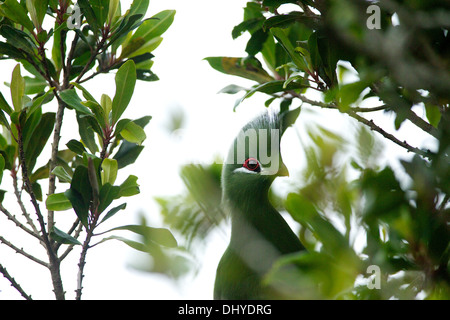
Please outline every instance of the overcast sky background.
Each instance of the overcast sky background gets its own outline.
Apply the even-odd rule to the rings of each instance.
[[[195,1],[171,0],[151,0],[147,15],[151,16],[165,9],[177,10],[174,23],[164,35],[164,40],[155,53],[153,70],[161,80],[157,82],[138,82],[130,105],[123,117],[135,119],[145,115],[154,117],[146,128],[147,136],[144,150],[136,163],[119,172],[117,182],[123,181],[129,174],[138,175],[141,194],[127,199],[127,209],[110,220],[109,228],[120,225],[139,223],[139,214],[144,214],[149,225],[162,228],[162,221],[152,197],[178,194],[184,189],[178,174],[180,165],[191,162],[207,163],[213,161],[215,155],[224,156],[235,135],[242,126],[264,109],[264,102],[267,96],[256,95],[242,104],[236,112],[232,111],[237,95],[216,94],[221,89],[231,83],[249,86],[250,82],[221,74],[212,69],[203,58],[210,56],[243,56],[247,35],[233,41],[230,30],[241,21],[246,1],[199,0]],[[138,263],[140,255],[122,243],[110,241],[88,251],[82,299],[212,299],[212,295],[216,266],[228,242],[228,228],[223,232],[212,234],[207,246],[199,254],[197,263],[202,266],[197,275],[188,276],[177,282],[160,276],[137,271],[131,265]],[[48,271],[14,252],[4,245],[0,245],[0,261],[34,299],[53,299]],[[298,132],[315,121],[337,133],[351,133],[355,123],[342,114],[305,107],[296,125]],[[301,146],[294,129],[290,129],[282,140],[282,154],[292,176],[301,169],[302,162]],[[64,285],[69,300],[75,297],[77,266],[79,249],[63,262],[62,269]],[[110,74],[99,76],[85,85],[97,99],[105,92],[112,97],[115,91],[114,76]],[[183,112],[186,116],[186,124],[183,130],[175,135],[168,134],[167,125],[173,112]],[[2,217],[0,225],[0,234],[11,240],[24,241],[22,232],[15,232],[13,224]],[[21,299],[20,295],[10,286],[8,281],[0,277],[0,299]],[[417,146],[431,143],[420,135],[411,140],[412,131],[410,126],[404,125],[399,135],[401,140],[406,138]],[[72,138],[71,131],[77,130],[69,110],[63,128],[62,145]],[[388,141],[383,153],[391,159],[408,154]],[[1,84],[10,81],[13,63],[6,68],[2,60]],[[47,259],[43,249],[24,242],[24,249],[39,253],[42,258]],[[392,121],[389,117],[372,117],[384,120],[386,129],[393,132]],[[72,211],[56,212],[56,219],[69,215],[73,215]],[[6,173],[1,188],[10,190],[9,181]],[[9,89],[2,85],[0,89],[5,97],[9,99]],[[122,12],[127,9],[131,1],[122,1]],[[289,178],[276,180],[277,185],[282,186]],[[283,150],[283,145],[288,145],[290,150]]]

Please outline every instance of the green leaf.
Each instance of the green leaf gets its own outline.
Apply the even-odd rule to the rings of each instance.
[[[69,183],[71,182],[72,178],[62,166],[57,166],[53,169],[52,173],[59,178],[60,182],[64,182]]]
[[[265,42],[268,37],[268,33],[263,30],[264,29],[259,29],[252,34],[251,37],[248,42],[245,50],[248,54],[250,56],[254,56],[262,50]]]
[[[66,197],[70,202],[78,218],[86,228],[88,225],[89,205],[90,204],[85,202],[82,196],[79,192],[74,189],[70,189],[66,190],[64,194]]]
[[[32,78],[30,77],[26,76],[24,77],[25,83],[25,94],[29,95],[38,94],[44,91],[45,87],[48,85],[45,79],[41,78]]]
[[[55,227],[53,227],[50,233],[50,237],[54,240],[59,243],[73,245],[81,245],[81,244],[78,240],[64,232]]]
[[[442,114],[441,113],[436,105],[429,104],[425,104],[426,116],[428,120],[433,127],[438,128],[439,123],[441,119]]]
[[[118,170],[118,165],[117,160],[106,158],[105,158],[102,163],[102,167],[103,171],[101,172],[102,184],[110,183],[113,186],[116,179]]]
[[[135,57],[146,54],[146,53],[150,53],[156,49],[161,43],[163,39],[162,37],[155,37],[146,42],[143,38],[132,39],[123,50],[119,59],[123,59],[129,57]]]
[[[66,145],[69,149],[77,154],[82,155],[86,150],[83,144],[80,142],[76,140],[72,139]]]
[[[125,230],[133,232],[143,236],[145,240],[157,243],[157,244],[172,248],[178,246],[177,241],[169,230],[164,228],[155,228],[143,225],[125,225],[108,230],[107,232],[115,231],[120,230]]]
[[[4,111],[9,115],[13,112],[13,110],[7,102],[4,97],[2,93],[0,91],[0,109]]]
[[[149,4],[149,0],[133,0],[129,10],[129,14],[130,16],[139,14],[140,15],[145,15],[147,11]]]
[[[268,94],[274,94],[279,92],[283,92],[293,90],[302,89],[306,87],[305,85],[300,83],[294,82],[295,81],[288,83],[285,87],[285,81],[281,80],[276,80],[265,83],[264,83],[255,87],[250,90],[242,97],[237,105],[247,98],[251,97],[254,93],[259,92],[265,93]]]
[[[48,91],[41,95],[34,98],[30,107],[29,106],[29,110],[27,112],[27,117],[30,117],[36,110],[42,106],[42,104],[47,102],[46,100],[53,91],[53,88],[50,88]]]
[[[92,123],[91,120],[87,121],[92,124],[91,125],[92,129],[97,132],[101,136],[103,136],[103,133],[100,128],[101,128],[105,129],[109,123],[109,117],[105,115],[105,113],[101,105],[100,105],[96,102],[88,100],[89,101],[85,101],[81,102],[84,106],[88,107],[93,113],[95,117],[91,117],[81,116],[87,119],[89,118],[93,118],[95,119]]]
[[[264,21],[264,17],[258,17],[256,18],[248,19],[242,22],[238,25],[233,28],[232,33],[232,38],[235,39],[242,35],[245,31],[250,31],[248,32],[253,33],[253,31],[261,28],[262,24],[265,20]]]
[[[366,82],[361,81],[357,81],[357,82],[345,84],[339,89],[340,98],[340,102],[339,106],[341,111],[348,111],[351,105],[352,104],[357,101],[362,92],[367,86]]]
[[[47,210],[54,211],[63,211],[68,210],[72,208],[72,205],[68,198],[66,197],[64,193],[56,193],[47,197],[46,204],[46,206]]]
[[[140,193],[139,186],[137,182],[138,177],[133,175],[130,175],[120,186],[118,197],[127,197],[135,195]]]
[[[61,91],[60,94],[60,98],[70,107],[71,107],[77,111],[82,114],[91,115],[93,115],[92,114],[88,108],[81,103],[81,100],[74,89],[66,89],[68,90]]]
[[[129,60],[120,67],[116,75],[115,79],[116,87],[116,92],[112,104],[112,124],[114,125],[119,119],[127,107],[131,99],[134,89],[136,81],[136,70],[135,65],[133,61]]]
[[[95,14],[98,25],[101,27],[105,24],[108,15],[109,9],[110,0],[92,0],[88,1],[90,2],[92,9]]]
[[[99,26],[96,16],[96,15],[88,0],[78,0],[77,2],[79,6],[89,25],[95,34],[99,33],[98,32]]]
[[[131,121],[130,120],[120,132],[120,135],[126,140],[132,143],[137,143],[135,144],[141,145],[144,140],[146,139],[146,135],[143,129],[138,125]]]
[[[11,84],[11,96],[14,107],[14,110],[17,112],[21,111],[23,106],[23,98],[25,90],[25,83],[24,79],[21,75],[20,64],[17,64],[13,71],[12,75]]]
[[[96,143],[94,131],[92,127],[92,124],[88,117],[84,117],[77,112],[77,116],[76,116],[78,124],[79,132],[79,134],[84,145],[89,149],[92,154],[94,154],[98,151],[98,147]]]
[[[108,25],[112,25],[111,24],[116,16],[117,12],[119,8],[120,1],[118,0],[111,0],[109,6],[107,19],[106,21]],[[119,13],[120,15],[120,12]]]
[[[88,170],[86,166],[80,165],[76,167],[73,175],[71,183],[71,187],[65,192],[65,196],[69,199],[78,217],[83,224],[87,227],[87,220],[89,212],[89,207],[92,200],[93,194],[91,184],[89,179]]]
[[[274,80],[262,67],[260,62],[254,57],[248,58],[222,57],[208,57],[204,59],[209,63],[211,67],[220,72],[227,74],[241,77],[262,83]]]
[[[3,172],[5,168],[5,158],[0,153],[0,182],[2,181],[3,173]]]
[[[144,146],[140,146],[136,144],[128,142],[129,141],[123,141],[119,149],[113,158],[117,160],[119,169],[120,169],[135,162],[137,158],[143,150]]]
[[[8,43],[0,42],[0,55],[5,55],[9,58],[14,59],[24,59],[24,56],[21,51],[20,51],[12,45]],[[5,58],[2,56],[0,56],[0,58]]]
[[[92,101],[98,104],[98,103],[95,98],[91,95],[87,89],[86,89],[81,85],[75,82],[71,82],[70,84],[72,85],[81,91],[82,91],[83,96],[86,100],[91,101]]]
[[[163,34],[170,26],[173,22],[176,11],[174,10],[165,10],[158,13],[142,23],[133,35],[131,40],[138,38],[142,38],[146,42]]]
[[[126,207],[126,203],[124,203],[120,205],[116,207],[115,207],[108,211],[108,212],[104,217],[101,222],[102,223],[113,216],[118,212],[121,210],[124,210]]]
[[[294,219],[304,226],[310,229],[321,242],[324,248],[328,253],[339,256],[339,252],[347,251],[351,252],[347,241],[343,235],[327,220],[317,211],[313,203],[312,203],[302,195],[294,193],[290,193],[287,198],[286,203],[286,209]]]
[[[241,91],[247,91],[248,89],[241,86],[236,85],[232,84],[230,84],[219,91],[219,93],[235,94]]]
[[[37,29],[40,29],[47,10],[49,0],[26,0],[26,6],[28,11],[29,11],[31,19]]]
[[[25,9],[17,0],[5,0],[0,5],[0,15],[6,16],[9,19],[23,26],[30,31],[34,30],[34,26],[32,22],[29,18]]]
[[[103,119],[105,123],[105,124],[109,124],[109,116],[112,110],[112,102],[111,98],[107,95],[106,94],[102,94],[101,99],[101,105],[103,112]]]
[[[307,65],[304,59],[300,54],[296,52],[294,47],[291,42],[286,33],[284,29],[278,28],[271,28],[270,30],[273,35],[291,58],[294,63],[300,70],[304,71],[308,70]]]
[[[110,183],[106,183],[100,188],[99,199],[100,201],[98,209],[98,213],[102,213],[112,202],[112,201],[118,197],[120,191],[120,187],[116,186],[112,186]]]
[[[33,56],[38,51],[33,41],[28,34],[20,30],[15,28],[8,25],[2,25],[0,28],[0,33],[8,42],[10,44],[16,48],[24,51],[29,54]]]
[[[53,131],[53,127],[55,122],[55,113],[45,113],[40,120],[36,128],[27,138],[28,143],[24,147],[25,155],[25,159],[29,172],[32,172],[37,160],[38,156],[40,155]]]

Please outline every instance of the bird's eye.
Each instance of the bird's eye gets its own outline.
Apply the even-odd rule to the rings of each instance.
[[[243,167],[251,171],[256,172],[260,172],[261,170],[260,164],[259,163],[257,159],[253,158],[249,158],[244,162]]]

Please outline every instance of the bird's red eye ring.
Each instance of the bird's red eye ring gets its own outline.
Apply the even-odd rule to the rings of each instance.
[[[258,172],[261,170],[260,165],[257,159],[253,158],[249,158],[244,162],[243,167],[251,171]]]

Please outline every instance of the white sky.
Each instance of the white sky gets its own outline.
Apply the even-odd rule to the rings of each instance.
[[[179,166],[190,161],[210,163],[216,154],[223,155],[237,132],[248,121],[264,109],[265,96],[256,95],[242,104],[236,113],[232,111],[237,95],[216,94],[219,90],[231,83],[248,86],[250,82],[216,72],[202,59],[209,56],[243,56],[247,36],[232,41],[230,30],[242,20],[244,1],[198,0],[194,2],[179,0],[151,0],[148,16],[166,9],[176,9],[175,22],[163,36],[164,40],[155,53],[155,62],[153,70],[161,79],[157,82],[138,82],[130,105],[123,117],[135,119],[150,114],[154,117],[146,129],[148,139],[144,142],[145,148],[137,162],[119,173],[118,182],[122,181],[130,174],[138,175],[141,194],[127,199],[127,209],[110,220],[108,227],[138,223],[139,213],[144,213],[149,224],[156,227],[162,226],[158,208],[151,199],[156,196],[179,194],[183,189],[179,175]],[[228,242],[226,233],[212,234],[203,254],[199,254],[199,264],[203,265],[196,277],[190,276],[176,283],[166,278],[137,271],[130,267],[140,255],[122,243],[111,241],[88,251],[83,288],[83,299],[211,299],[216,266]],[[34,299],[53,299],[48,270],[31,262],[4,245],[0,245],[0,261]],[[317,116],[304,111],[295,127],[301,129],[319,116],[321,123],[337,133],[348,132],[352,122],[347,117],[336,112],[318,110]],[[80,252],[75,250],[62,264],[63,279],[67,300],[75,297],[77,266]],[[282,146],[289,145],[291,150],[285,154],[285,161],[292,175],[300,167],[299,160],[302,156],[298,139],[293,131],[286,133]],[[0,225],[0,233],[12,242],[19,241],[27,251],[39,253],[42,259],[46,259],[45,251],[27,242],[20,232],[16,232],[13,224],[2,217]],[[85,85],[98,98],[104,93],[114,96],[114,75],[102,75]],[[169,136],[165,127],[171,113],[181,109],[187,116],[187,125],[178,137]],[[6,279],[0,277],[0,299],[21,299],[20,295],[11,287]],[[76,129],[71,111],[66,111],[66,117],[61,145],[72,139],[71,132]],[[8,68],[2,67],[0,82],[10,81],[13,63]],[[407,154],[391,143],[387,143],[386,154]],[[405,125],[400,133],[403,140],[411,135],[411,131]],[[70,211],[56,212],[56,219],[74,214]],[[1,188],[10,190],[6,173]],[[9,99],[8,88],[2,85],[0,89],[4,96]],[[20,216],[13,203],[6,208]],[[122,1],[123,12],[131,1]],[[392,131],[391,118],[385,129]],[[423,138],[419,137],[413,141],[417,146]],[[287,181],[276,181],[281,185]],[[64,191],[64,184],[59,191]]]

